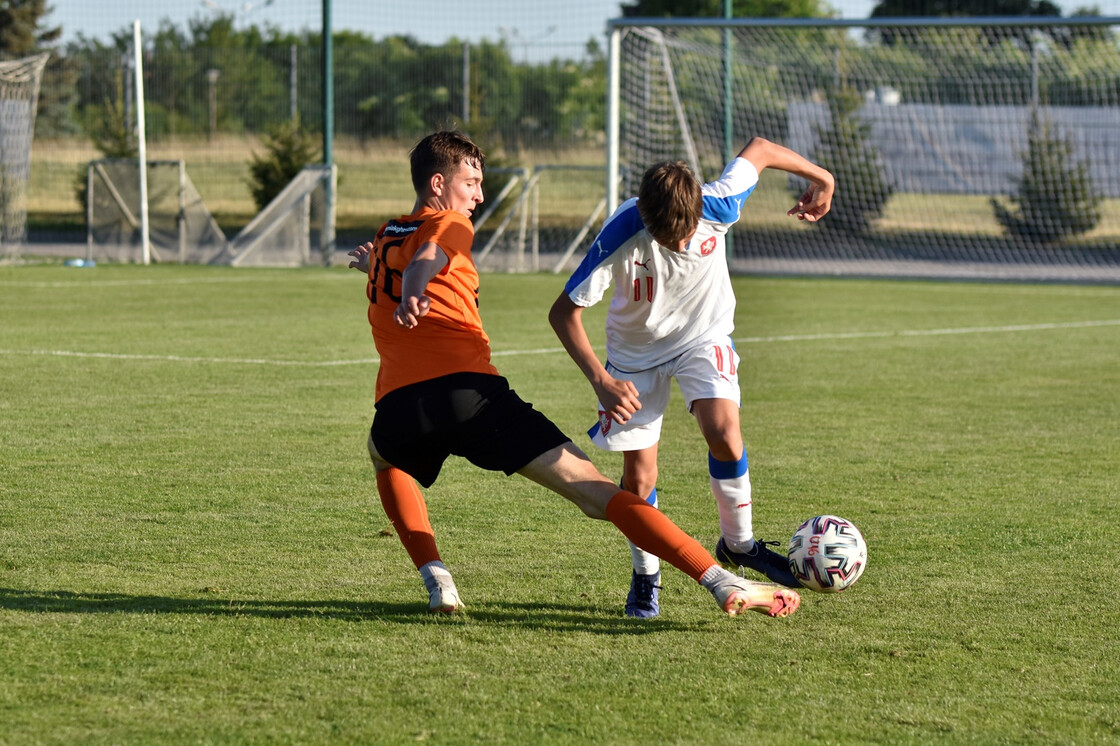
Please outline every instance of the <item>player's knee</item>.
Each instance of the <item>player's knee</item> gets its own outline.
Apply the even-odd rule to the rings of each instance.
[[[367,440],[367,446],[372,463],[377,471],[382,471],[385,469],[390,468],[391,465],[382,458],[378,452],[371,433]]]
[[[743,451],[742,443],[732,444],[725,441],[716,443],[709,443],[709,449],[712,455],[716,460],[724,462],[733,462],[741,459]]]
[[[624,476],[622,483],[623,488],[636,494],[643,499],[647,499],[656,486],[658,477],[658,471],[655,466],[654,468],[645,470],[639,474],[629,474]]]
[[[605,504],[597,501],[591,500],[573,499],[572,501],[576,504],[586,517],[596,520],[606,520]]]

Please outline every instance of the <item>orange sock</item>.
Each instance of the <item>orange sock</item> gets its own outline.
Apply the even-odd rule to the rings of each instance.
[[[656,555],[684,572],[698,582],[703,574],[711,567],[717,563],[699,542],[686,534],[661,512],[633,493],[621,490],[606,504],[606,517],[631,541],[646,551]]]
[[[427,563],[441,560],[435,541],[433,529],[430,524],[425,501],[417,485],[410,475],[396,468],[390,468],[376,473],[376,479],[381,502],[386,513],[414,564],[418,569]]]

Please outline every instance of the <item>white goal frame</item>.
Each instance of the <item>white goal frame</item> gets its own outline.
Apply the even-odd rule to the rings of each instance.
[[[152,262],[208,263],[226,249],[227,238],[203,202],[182,160],[149,160],[142,181],[138,173],[138,163],[129,157],[92,160],[87,167],[86,192],[86,259],[148,264]],[[155,203],[153,207],[150,185],[155,189]],[[146,208],[148,212],[146,231],[143,212]]]
[[[306,165],[266,207],[230,241],[224,253],[213,262],[241,266],[299,266],[313,264],[329,265],[335,241],[335,200],[328,198],[337,190],[337,165]],[[313,230],[314,217],[318,217],[318,230]]]

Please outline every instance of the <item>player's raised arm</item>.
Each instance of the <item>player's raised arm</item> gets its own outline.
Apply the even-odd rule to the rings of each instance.
[[[811,222],[816,222],[829,212],[835,187],[835,179],[829,171],[813,163],[793,150],[760,137],[753,137],[738,155],[753,164],[759,173],[768,168],[773,168],[797,175],[809,181],[810,186],[794,206],[786,214]]]
[[[401,302],[394,314],[394,320],[398,325],[408,328],[414,328],[430,309],[431,300],[425,293],[428,283],[450,262],[447,256],[437,243],[430,242],[421,246],[416,252],[403,272]]]

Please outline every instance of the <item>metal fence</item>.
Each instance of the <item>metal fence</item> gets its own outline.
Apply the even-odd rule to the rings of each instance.
[[[1064,22],[965,23],[931,33],[919,24],[845,21],[659,21],[633,19],[611,26],[629,45],[644,40],[646,51],[623,48],[622,95],[612,108],[607,95],[608,44],[592,27],[581,42],[531,39],[506,31],[493,37],[424,42],[406,35],[376,38],[343,32],[334,45],[334,159],[338,166],[339,246],[368,237],[381,221],[407,209],[413,199],[405,165],[408,146],[435,127],[463,127],[485,147],[493,173],[485,185],[491,202],[507,181],[502,171],[539,174],[531,212],[524,212],[528,195],[514,190],[479,237],[520,208],[538,227],[536,243],[516,228],[497,238],[521,258],[529,245],[533,269],[570,252],[572,239],[597,227],[593,215],[604,190],[618,181],[593,174],[611,159],[604,146],[611,111],[641,128],[613,142],[632,149],[631,173],[659,157],[693,154],[705,177],[752,134],[762,134],[815,156],[817,135],[830,122],[830,95],[843,88],[857,91],[880,158],[901,166],[887,171],[895,207],[888,206],[867,235],[829,234],[793,251],[753,239],[735,246],[758,246],[767,271],[818,271],[802,259],[842,253],[907,260],[974,253],[985,242],[1013,249],[1006,257],[1111,257],[1120,245],[1115,176],[1120,170],[1115,135],[1120,129],[1120,56],[1115,20],[1074,25]],[[149,157],[182,161],[207,208],[232,236],[256,215],[248,184],[248,163],[271,128],[291,120],[318,134],[323,124],[320,45],[316,34],[208,24],[189,30],[164,27],[146,37],[143,53]],[[128,38],[73,43],[53,55],[44,76],[29,198],[31,241],[59,227],[50,215],[85,215],[75,183],[90,161],[105,155],[91,144],[124,141],[135,117]],[[1103,185],[1103,217],[1098,227],[1069,246],[1004,239],[986,199],[1011,195],[1029,137],[1032,98],[1039,95],[1061,132],[1103,132],[1098,142],[1075,136],[1071,156]],[[967,193],[986,204],[949,202],[953,219],[906,223],[934,195]],[[962,182],[943,146],[946,141],[978,158],[975,174]],[[1021,124],[1013,138],[991,122],[1013,115]],[[677,86],[675,102],[653,89],[668,78]],[[989,216],[975,226],[962,219],[982,211]],[[642,28],[654,30],[661,40],[652,45]],[[624,80],[636,70],[647,77]]]

